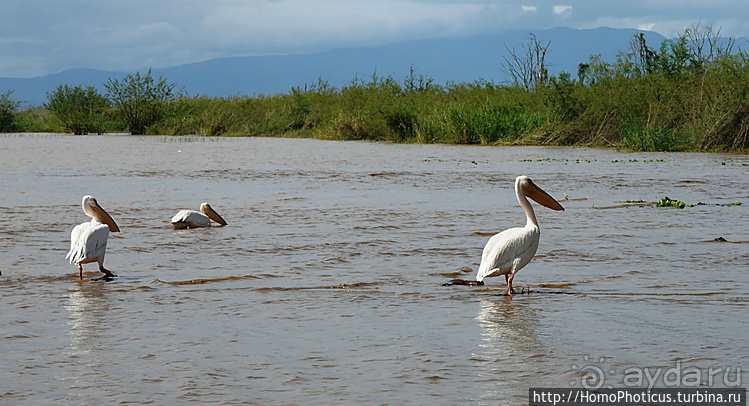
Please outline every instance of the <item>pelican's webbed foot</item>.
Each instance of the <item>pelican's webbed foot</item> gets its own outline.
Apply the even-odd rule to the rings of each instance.
[[[103,279],[111,279],[117,277],[117,275],[106,269],[102,267],[101,266],[100,271],[105,274],[104,275],[102,278]]]

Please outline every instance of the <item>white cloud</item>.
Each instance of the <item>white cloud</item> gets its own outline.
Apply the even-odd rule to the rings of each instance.
[[[537,7],[535,6],[521,5],[521,9],[525,12],[535,12],[537,11]]]
[[[652,23],[643,23],[638,25],[637,28],[639,30],[648,31],[652,31],[656,24],[651,22]]]
[[[553,6],[553,12],[558,15],[567,13],[572,11],[573,7],[569,5],[557,5]]]

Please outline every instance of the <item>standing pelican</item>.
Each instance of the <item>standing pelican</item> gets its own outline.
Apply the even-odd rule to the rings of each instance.
[[[228,224],[208,203],[202,203],[200,206],[200,212],[192,210],[181,210],[171,219],[171,223],[174,229],[180,229],[204,227],[211,227],[211,219],[223,226]]]
[[[558,202],[534,183],[528,176],[518,176],[515,181],[515,190],[517,199],[526,214],[527,222],[525,227],[512,228],[501,232],[491,237],[484,248],[481,263],[476,278],[476,283],[482,286],[484,278],[493,276],[504,275],[507,286],[507,296],[515,293],[512,287],[512,282],[515,274],[532,260],[537,250],[540,237],[540,230],[532,206],[525,196],[529,197],[538,203],[554,210],[565,210]]]
[[[82,198],[82,207],[85,214],[93,219],[90,222],[77,225],[71,232],[71,248],[65,259],[69,259],[71,264],[77,264],[79,272],[79,277],[82,281],[83,264],[87,263],[98,262],[99,270],[108,278],[117,276],[103,267],[109,232],[120,232],[119,228],[112,218],[98,203],[94,197],[87,195]]]

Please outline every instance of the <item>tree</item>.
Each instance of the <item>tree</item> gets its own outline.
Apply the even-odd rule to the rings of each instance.
[[[692,55],[691,65],[697,68],[701,69],[727,55],[731,54],[736,41],[734,37],[724,38],[720,38],[721,29],[714,30],[712,25],[702,27],[697,23],[686,29],[681,37],[688,40],[689,53]]]
[[[109,106],[109,101],[104,95],[100,94],[95,87],[89,86],[85,88],[78,86],[72,87],[66,84],[60,84],[54,91],[47,93],[47,102],[44,107],[53,112],[62,122],[64,127],[68,131],[78,135],[92,133],[101,133],[103,129],[104,113],[105,109]]]
[[[510,49],[505,46],[510,56],[505,56],[502,65],[502,70],[511,78],[513,86],[522,88],[526,90],[535,90],[548,84],[548,73],[545,58],[551,41],[542,44],[532,32],[528,37],[528,41],[522,45],[522,54],[519,54],[514,48]]]
[[[127,123],[130,131],[134,136],[144,134],[148,126],[155,124],[164,116],[168,103],[175,101],[176,97],[174,90],[176,83],[170,83],[162,76],[155,82],[150,69],[144,77],[138,72],[134,75],[127,75],[122,81],[110,78],[105,85],[110,99],[116,107],[120,118]]]
[[[10,97],[15,90],[8,90],[8,91],[0,95],[0,132],[11,132],[15,130],[14,116],[16,111],[20,105],[20,102],[14,101]]]
[[[630,43],[630,48],[633,66],[637,75],[642,76],[646,74],[652,74],[656,65],[659,54],[653,49],[647,45],[646,39],[643,33],[637,33],[632,39]]]

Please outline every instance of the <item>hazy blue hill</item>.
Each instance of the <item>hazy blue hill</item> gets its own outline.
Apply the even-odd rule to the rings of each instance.
[[[238,57],[216,59],[174,67],[152,70],[156,76],[162,75],[192,96],[199,95],[227,97],[233,96],[286,93],[293,87],[303,87],[323,79],[336,88],[348,84],[357,76],[365,81],[370,79],[375,72],[381,77],[390,75],[398,81],[404,80],[412,66],[417,74],[432,78],[438,85],[449,82],[471,82],[481,79],[501,84],[507,79],[501,68],[508,47],[519,49],[527,39],[529,31],[514,31],[501,34],[457,38],[410,41],[375,47],[347,48],[306,55]],[[628,50],[630,41],[638,30],[602,28],[587,30],[577,30],[565,28],[532,31],[541,42],[551,41],[547,61],[552,75],[564,71],[576,75],[578,63],[587,62],[591,55],[601,54],[605,61],[613,62],[618,52]],[[37,78],[0,78],[0,93],[15,88],[12,99],[39,106],[45,101],[46,93],[52,91],[59,84],[95,86],[104,91],[103,84],[110,77],[119,79],[132,72],[113,72],[85,69],[74,69]],[[650,46],[657,47],[663,39],[658,33],[646,32],[646,37]],[[144,67],[141,72],[147,71],[148,67]]]

